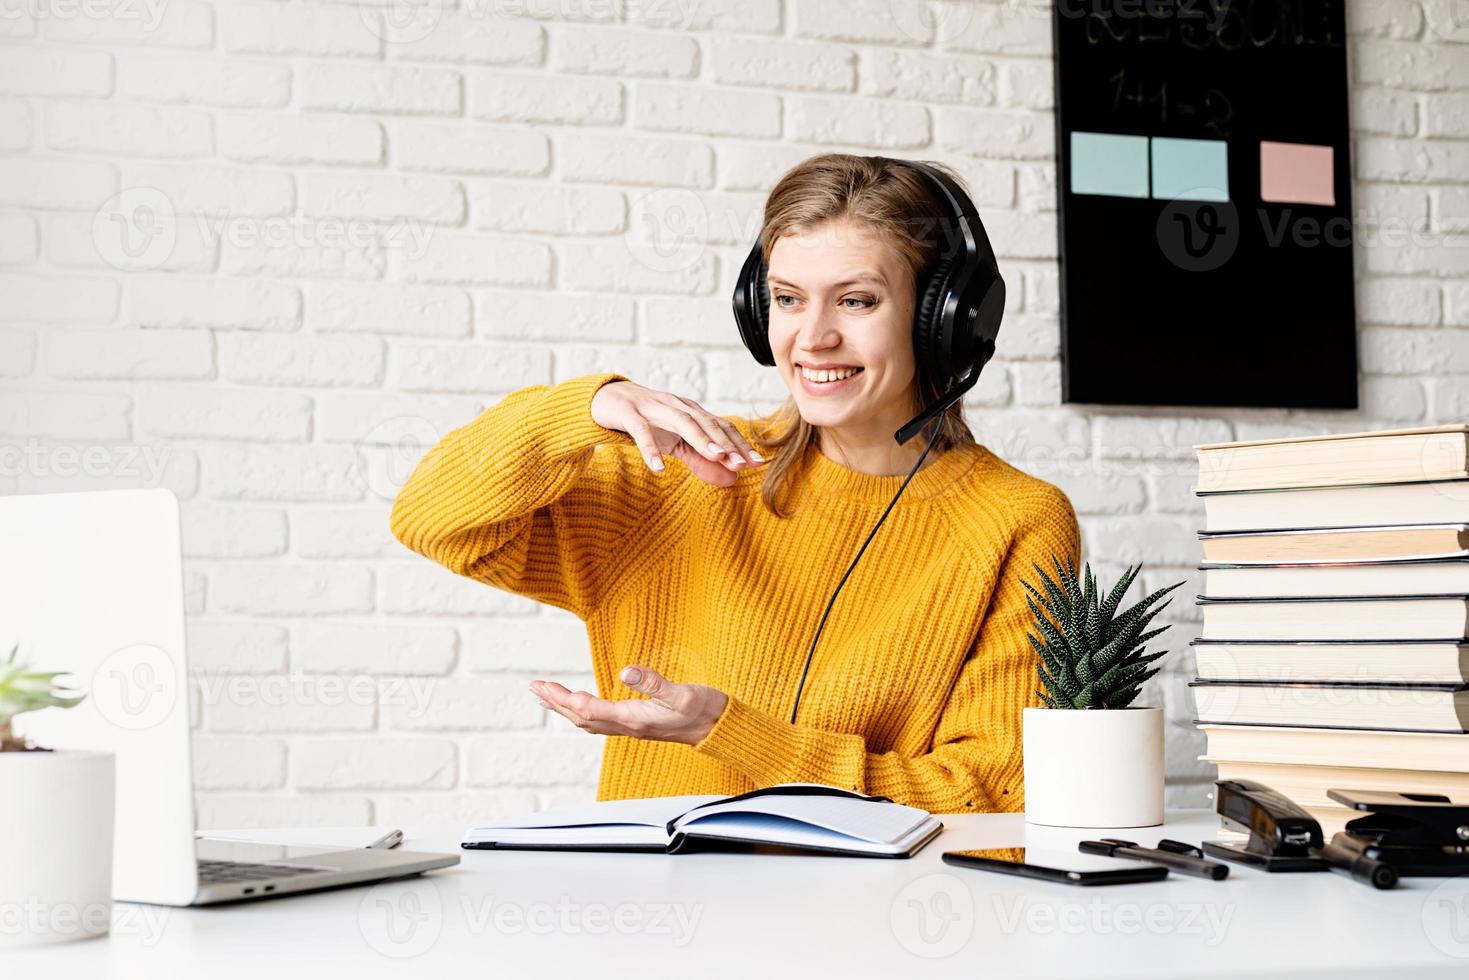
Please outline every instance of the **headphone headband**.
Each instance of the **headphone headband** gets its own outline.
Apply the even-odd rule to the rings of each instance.
[[[936,187],[942,199],[941,203],[947,204],[951,212],[957,215],[977,217],[977,213],[971,199],[945,175],[922,162],[882,157],[872,158],[891,165],[906,167],[915,171],[927,178]]]
[[[1005,302],[1005,288],[991,244],[971,199],[955,181],[921,162],[873,156],[874,161],[907,167],[925,178],[960,234],[942,234],[937,256],[917,286],[913,334],[916,359],[950,382],[944,396],[894,434],[900,445],[974,386],[984,365],[992,358]],[[744,344],[758,362],[768,367],[776,364],[769,342],[769,294],[761,240],[757,238],[739,273],[732,299],[734,316]]]

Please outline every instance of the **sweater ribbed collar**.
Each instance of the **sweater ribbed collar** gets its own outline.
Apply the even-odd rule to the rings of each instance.
[[[808,448],[803,467],[804,479],[817,494],[826,497],[840,497],[867,503],[889,503],[907,478],[907,473],[891,475],[872,475],[851,469],[827,457],[814,444]],[[928,499],[952,492],[970,471],[989,452],[981,445],[952,448],[936,456],[937,448],[930,452],[924,466],[915,473],[899,499],[921,498]]]

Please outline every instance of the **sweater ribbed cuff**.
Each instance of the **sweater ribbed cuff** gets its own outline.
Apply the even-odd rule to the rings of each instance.
[[[532,437],[544,458],[554,460],[586,450],[601,444],[617,443],[635,445],[635,441],[625,432],[605,428],[594,421],[591,414],[591,402],[597,391],[607,383],[632,380],[617,373],[605,372],[578,376],[552,386],[544,386],[541,395],[524,413],[517,423],[522,432]],[[504,417],[494,409],[487,410],[459,431],[460,445],[475,466],[500,457],[503,447],[487,445],[485,440],[503,437]]]
[[[800,746],[799,733],[794,727],[754,707],[734,695],[728,695],[726,706],[713,727],[694,748],[746,774],[760,786],[793,780],[791,773],[797,771]]]

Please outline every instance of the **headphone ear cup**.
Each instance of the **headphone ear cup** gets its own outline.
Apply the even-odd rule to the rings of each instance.
[[[939,259],[924,281],[924,287],[919,296],[914,322],[914,337],[915,357],[916,363],[933,365],[941,372],[947,369],[945,353],[941,350],[942,340],[939,318],[943,301],[948,292],[954,264],[946,259]]]
[[[746,347],[759,364],[775,367],[775,360],[769,344],[768,329],[769,292],[765,280],[766,267],[758,241],[747,257],[740,271],[733,295],[733,312],[740,335]]]
[[[754,274],[752,286],[753,300],[750,314],[754,335],[750,341],[749,348],[759,363],[766,366],[775,366],[775,361],[769,340],[769,315],[770,295],[766,280],[766,264],[761,260]]]
[[[769,309],[771,298],[766,279],[767,266],[763,261],[759,264],[755,286],[756,301],[752,313],[761,337],[766,338],[765,346],[768,347]]]

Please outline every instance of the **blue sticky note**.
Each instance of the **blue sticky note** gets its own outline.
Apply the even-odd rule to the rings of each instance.
[[[1140,136],[1074,131],[1070,135],[1071,171],[1070,189],[1072,193],[1144,198],[1149,197],[1148,138]]]
[[[1228,163],[1227,145],[1224,141],[1199,139],[1152,137],[1151,144],[1152,198],[1224,202],[1229,200]]]

